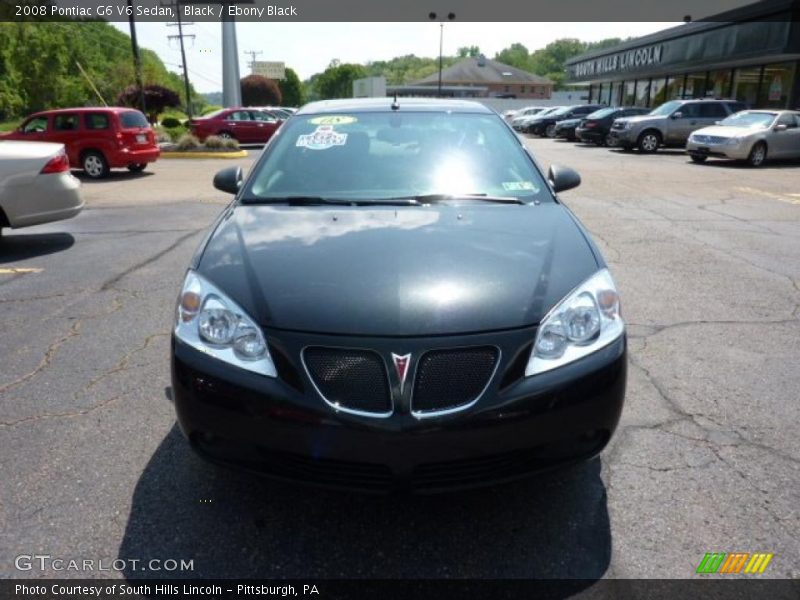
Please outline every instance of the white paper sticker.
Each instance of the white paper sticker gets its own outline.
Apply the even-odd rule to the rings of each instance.
[[[532,182],[528,181],[516,181],[512,182],[503,182],[502,185],[505,191],[531,191],[538,192],[538,190]]]
[[[344,133],[335,132],[332,125],[322,125],[317,127],[313,133],[301,135],[297,138],[296,147],[304,147],[313,150],[324,150],[332,147],[345,145],[348,135]]]

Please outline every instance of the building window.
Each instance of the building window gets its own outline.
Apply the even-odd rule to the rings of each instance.
[[[705,97],[705,90],[707,74],[706,72],[700,72],[698,73],[693,73],[687,74],[684,92],[683,93],[683,98],[689,99],[694,98],[701,98]]]
[[[706,91],[706,96],[718,98],[728,98],[731,93],[731,82],[732,84],[731,70],[727,70],[713,71],[709,73],[708,84],[708,88]]]
[[[510,86],[506,85],[504,88],[504,90],[506,93],[510,92]]]
[[[649,106],[653,107],[658,106],[666,101],[667,79],[663,78],[655,78],[651,80],[650,99]]]
[[[757,105],[761,108],[786,108],[788,105],[789,97],[794,80],[795,68],[795,63],[778,63],[764,66],[763,76],[758,97]]]
[[[609,106],[617,106],[621,105],[621,98],[620,98],[622,86],[622,82],[613,82],[611,85],[611,94],[609,102]]]
[[[525,93],[526,91],[526,86],[522,85],[524,86],[521,86],[521,90],[520,88],[521,93]]]
[[[648,106],[649,91],[650,87],[650,83],[649,79],[644,79],[642,80],[637,80],[636,84],[635,101],[636,106],[644,107]]]
[[[666,84],[665,100],[681,99],[683,96],[683,90],[685,78],[685,75],[679,75],[677,76],[672,76],[668,77],[667,86]]]
[[[622,104],[625,106],[631,106],[635,105],[635,81],[627,81],[622,84],[623,85],[622,98]]]
[[[761,67],[736,69],[734,76],[734,80],[732,97],[737,100],[745,103],[751,107],[756,106],[758,99],[759,82],[761,74]]]

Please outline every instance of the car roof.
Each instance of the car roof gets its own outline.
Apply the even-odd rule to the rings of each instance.
[[[343,112],[381,112],[390,111],[395,99],[390,97],[383,98],[344,99],[313,102],[305,105],[297,111],[296,116],[312,114]],[[415,98],[399,97],[396,101],[400,111],[431,112],[450,112],[496,114],[493,110],[478,102],[452,99],[426,98]]]
[[[38,116],[48,114],[73,113],[84,113],[89,112],[93,113],[102,112],[112,112],[116,113],[130,111],[139,111],[135,108],[125,107],[108,107],[105,106],[101,107],[82,107],[66,108],[45,110],[34,113],[29,116]]]

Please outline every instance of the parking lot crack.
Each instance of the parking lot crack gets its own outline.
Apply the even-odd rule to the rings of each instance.
[[[11,421],[0,421],[0,428],[11,428],[23,424],[36,422],[47,419],[73,418],[83,416],[104,408],[118,401],[131,391],[125,391],[85,408],[72,411],[67,411],[59,413],[45,413],[34,415]]]

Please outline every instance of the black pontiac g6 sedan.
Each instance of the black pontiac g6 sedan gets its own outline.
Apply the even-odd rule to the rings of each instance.
[[[217,188],[236,195],[193,256],[178,299],[172,345],[172,379],[178,422],[194,449],[208,459],[282,479],[375,492],[403,489],[429,492],[494,483],[597,456],[614,432],[623,406],[626,377],[626,337],[616,287],[602,257],[584,228],[555,194],[578,185],[581,178],[571,169],[552,166],[546,179],[518,137],[499,115],[476,103],[449,100],[375,99],[309,103],[279,129],[245,179],[238,167],[222,170],[213,181]]]

